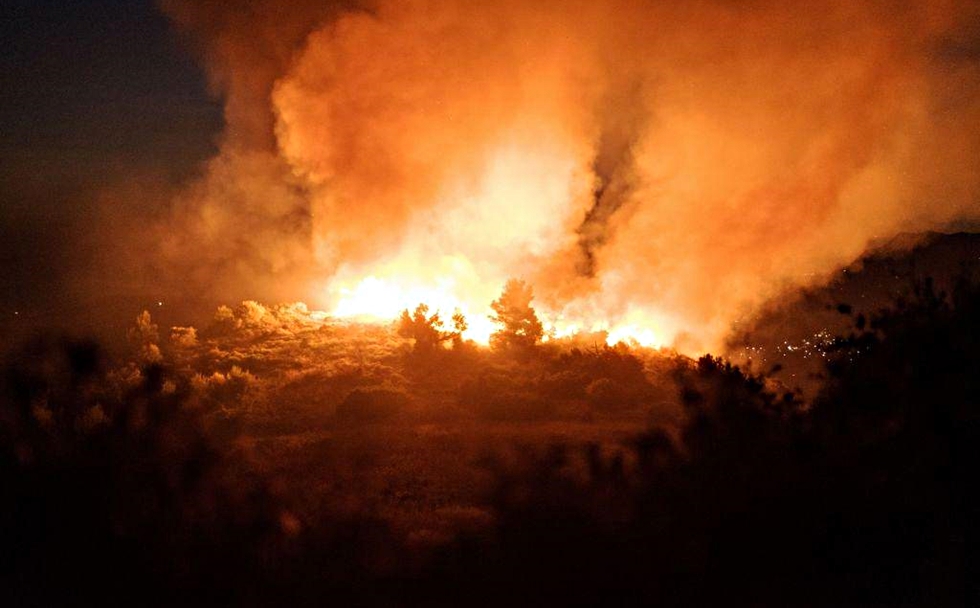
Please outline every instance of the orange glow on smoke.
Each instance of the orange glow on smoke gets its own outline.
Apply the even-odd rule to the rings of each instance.
[[[554,338],[607,331],[608,339],[669,346],[687,354],[723,349],[727,333],[761,306],[793,288],[826,281],[880,237],[952,226],[980,217],[979,134],[962,126],[980,122],[980,69],[960,50],[972,48],[968,26],[978,20],[977,3],[916,1],[889,8],[879,1],[729,2],[374,0],[351,11],[334,2],[257,3],[253,12],[206,2],[208,10],[176,10],[181,21],[204,37],[210,78],[225,100],[226,133],[202,177],[181,191],[158,230],[162,274],[179,288],[258,297],[305,297],[336,316],[389,320],[423,302],[448,317],[458,308],[471,324],[466,337],[485,343],[492,329],[488,308],[508,278],[522,278],[535,290],[534,307]],[[145,240],[143,226],[133,225],[131,239]],[[124,252],[145,245],[126,238]]]
[[[423,302],[446,322],[457,309],[467,318],[468,328],[463,337],[485,345],[497,328],[490,319],[490,305],[522,260],[546,259],[575,241],[568,235],[569,227],[578,224],[589,201],[592,183],[584,171],[573,144],[553,140],[529,141],[518,134],[496,147],[482,165],[480,175],[448,177],[435,208],[417,215],[400,248],[378,263],[344,265],[326,288],[327,309],[333,316],[358,320],[389,322]],[[672,337],[654,317],[634,308],[618,319],[594,301],[580,310],[551,310],[538,299],[532,304],[546,329],[546,340],[571,337],[583,332],[606,332],[609,345],[624,342],[650,347],[664,346]]]

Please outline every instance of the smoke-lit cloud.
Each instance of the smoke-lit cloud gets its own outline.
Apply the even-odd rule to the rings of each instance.
[[[200,179],[177,195],[161,231],[164,257],[203,285],[218,267],[223,291],[249,297],[289,291],[326,306],[366,276],[437,285],[474,310],[489,303],[509,275],[533,282],[539,306],[551,316],[589,328],[597,322],[652,329],[662,341],[693,350],[714,346],[733,320],[782,288],[814,281],[859,254],[870,239],[977,217],[980,99],[980,8],[969,2],[738,2],[379,1],[356,6],[338,3],[202,2],[171,0],[163,6],[181,30],[189,33],[227,110],[221,150]]]

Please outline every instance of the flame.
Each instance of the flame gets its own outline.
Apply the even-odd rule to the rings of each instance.
[[[405,309],[410,311],[420,304],[426,304],[432,312],[438,312],[442,319],[447,320],[458,310],[466,317],[468,328],[463,334],[464,338],[485,345],[489,344],[491,334],[498,329],[491,319],[490,299],[481,304],[467,299],[453,289],[460,282],[453,276],[443,276],[428,285],[405,275],[381,277],[369,275],[353,283],[335,283],[327,290],[334,303],[329,312],[331,316],[367,322],[385,323],[394,321]],[[620,343],[649,348],[660,348],[666,345],[671,332],[667,331],[665,319],[647,311],[632,309],[620,320],[614,323],[603,320],[580,318],[570,318],[565,314],[542,309],[537,311],[546,331],[545,342],[588,334],[605,333],[607,345],[613,346]]]
[[[588,204],[591,183],[580,167],[575,154],[553,141],[530,141],[515,134],[494,147],[475,176],[447,181],[434,209],[416,214],[401,246],[374,263],[342,265],[324,290],[330,315],[366,322],[392,322],[403,312],[424,303],[446,322],[457,310],[466,317],[468,327],[462,337],[486,345],[497,328],[491,318],[491,305],[522,260],[545,260],[567,244],[568,225],[577,225]],[[546,330],[545,340],[572,338],[581,334],[605,333],[609,346],[620,342],[647,347],[662,347],[673,337],[662,314],[632,307],[618,317],[601,301],[602,293],[595,293],[554,310],[539,302],[533,305]],[[606,280],[619,280],[613,273]]]
[[[656,332],[651,328],[628,324],[618,325],[608,332],[607,344],[612,345],[622,342],[627,343],[635,343],[644,347],[659,347],[663,345]]]
[[[453,293],[452,288],[454,281],[448,277],[428,286],[413,282],[409,279],[383,278],[370,275],[352,286],[338,286],[332,290],[338,298],[331,311],[331,315],[340,318],[348,318],[369,322],[389,322],[395,320],[403,310],[413,310],[419,304],[426,304],[432,312],[438,312],[446,322],[457,310],[467,318],[468,329],[463,333],[463,338],[487,345],[495,328],[488,315],[489,310],[479,310],[463,301]]]

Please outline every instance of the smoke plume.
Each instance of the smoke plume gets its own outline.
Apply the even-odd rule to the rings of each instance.
[[[163,7],[200,53],[216,92],[225,100],[227,126],[218,156],[174,199],[158,240],[168,266],[208,284],[208,272],[219,267],[228,285],[284,291],[326,307],[343,304],[366,278],[406,294],[430,288],[471,312],[483,311],[509,276],[523,277],[535,287],[536,305],[559,327],[653,332],[657,342],[695,351],[717,345],[730,323],[781,289],[816,281],[862,252],[869,240],[979,216],[980,8],[974,1],[906,2],[821,0],[804,5],[768,0],[639,1],[381,0],[367,3],[167,0]]]

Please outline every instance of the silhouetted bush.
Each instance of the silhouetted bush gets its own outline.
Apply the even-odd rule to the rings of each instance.
[[[623,346],[614,347],[603,346],[586,351],[576,348],[560,354],[551,364],[552,368],[568,382],[569,388],[574,387],[577,395],[588,400],[593,407],[602,411],[634,407],[648,400],[651,394],[651,386],[645,373],[643,363]]]
[[[487,370],[476,377],[464,381],[459,389],[458,400],[461,407],[476,414],[480,418],[497,421],[528,421],[545,419],[555,413],[555,403],[542,397],[535,389],[533,383],[517,374],[499,370]]]
[[[600,378],[591,382],[586,388],[586,392],[590,405],[596,408],[604,410],[609,410],[629,405],[627,392],[618,384],[614,381],[608,378]]]
[[[172,604],[184,597],[230,600],[248,595],[249,583],[235,583],[238,578],[248,580],[260,553],[279,536],[279,513],[262,481],[249,473],[247,466],[210,440],[202,409],[184,406],[190,401],[187,387],[177,387],[159,365],[108,372],[98,348],[87,342],[41,339],[14,354],[6,369],[0,404],[0,497],[5,507],[0,523],[0,545],[6,548],[0,561],[0,581],[14,603],[58,605],[69,599],[82,604],[97,598],[103,603],[130,601],[149,604]]]

